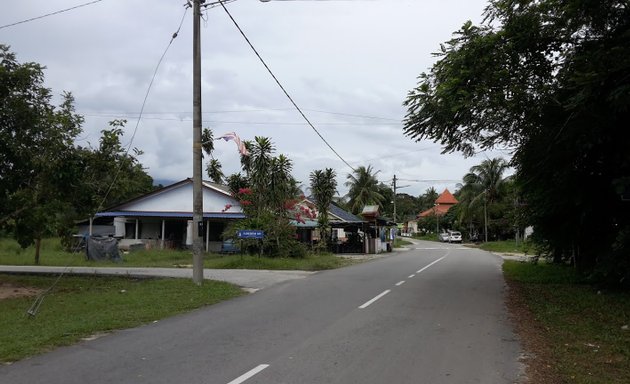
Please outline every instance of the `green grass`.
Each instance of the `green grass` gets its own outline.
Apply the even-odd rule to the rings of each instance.
[[[508,260],[504,264],[504,272],[506,279],[518,285],[518,291],[544,331],[544,338],[551,350],[552,361],[546,361],[568,382],[590,384],[630,383],[630,330],[621,329],[625,325],[630,325],[630,292],[602,292],[588,284],[569,267],[556,265],[523,263]]]
[[[398,248],[403,247],[407,245],[412,245],[413,243],[400,237],[396,237],[394,240],[394,248]]]
[[[29,317],[26,313],[35,298],[16,298],[0,300],[0,362],[15,361],[31,355],[41,353],[58,346],[73,344],[85,337],[99,333],[137,326],[244,294],[238,287],[223,282],[205,281],[201,287],[196,286],[188,279],[142,279],[102,277],[91,276],[87,277],[65,276],[45,298],[36,317]],[[0,275],[0,283],[21,287],[33,287],[45,289],[51,285],[56,277],[52,276]]]
[[[438,235],[434,233],[430,233],[430,234],[421,235],[417,234],[414,234],[413,237],[415,239],[429,241],[439,241],[438,236]]]
[[[528,242],[519,241],[518,246],[515,240],[507,240],[503,241],[496,241],[479,244],[479,248],[491,252],[506,253],[529,253],[531,254],[534,250],[532,244]]]
[[[85,266],[116,267],[153,267],[160,268],[187,267],[192,264],[192,252],[185,250],[144,250],[123,255],[123,263],[117,263],[105,261],[97,262],[85,260],[85,253],[72,253],[64,252],[58,239],[45,239],[42,245],[40,260],[40,265],[47,266]],[[339,268],[348,265],[352,262],[329,253],[311,254],[304,258],[276,258],[241,255],[222,255],[210,253],[204,256],[204,267],[216,269],[259,269],[282,270],[305,270],[310,271]],[[23,251],[13,239],[0,239],[0,265],[34,265],[34,247],[29,247]]]
[[[258,269],[281,270],[298,270],[313,271],[339,268],[345,266],[355,263],[356,262],[347,259],[341,258],[329,253],[324,253],[320,254],[313,254],[303,258],[275,258],[241,255],[219,256],[209,257],[204,260],[204,268],[229,269]]]

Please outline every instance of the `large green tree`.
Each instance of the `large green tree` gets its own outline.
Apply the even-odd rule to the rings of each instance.
[[[68,204],[69,197],[65,195],[65,186],[73,182],[76,175],[63,167],[72,152],[74,140],[81,131],[82,117],[75,113],[72,94],[64,93],[59,107],[52,105],[52,91],[44,86],[44,67],[36,63],[19,63],[7,45],[0,45],[0,226],[10,228],[22,247],[36,243],[36,262],[39,262],[39,247],[42,237],[52,233],[56,227],[58,215]]]
[[[151,189],[152,181],[137,160],[140,151],[136,149],[131,153],[120,144],[124,121],[113,121],[109,130],[103,130],[98,148],[76,146],[75,140],[82,130],[83,118],[74,111],[74,98],[68,93],[63,93],[61,105],[52,105],[52,91],[44,86],[44,67],[36,63],[19,63],[7,46],[0,45],[0,226],[13,234],[23,248],[36,243],[35,262],[39,263],[39,246],[43,237],[61,233],[70,236],[74,221],[79,218],[86,218],[100,209],[127,199]]]
[[[270,255],[288,256],[303,253],[295,251],[300,249],[294,238],[295,230],[290,224],[291,216],[290,202],[296,199],[300,192],[298,183],[291,174],[293,165],[290,159],[282,154],[274,156],[275,148],[270,139],[265,137],[257,137],[252,141],[244,142],[249,154],[241,157],[241,163],[244,174],[234,174],[227,178],[228,185],[235,197],[239,200],[247,218],[227,228],[227,236],[233,236],[238,229],[260,229],[265,231],[265,237],[260,250],[260,244],[251,244],[251,247]]]
[[[626,0],[496,0],[489,3],[483,24],[476,26],[468,22],[456,33],[454,38],[441,46],[437,62],[430,71],[420,76],[418,86],[410,92],[405,103],[408,108],[404,132],[415,140],[429,138],[442,143],[446,152],[460,151],[469,156],[479,150],[506,146],[512,149],[517,182],[536,234],[558,260],[570,260],[584,271],[595,271],[604,268],[607,277],[630,281],[629,242],[630,206],[622,197],[630,185],[630,153],[627,149],[630,133],[627,127],[630,115],[630,8]]]

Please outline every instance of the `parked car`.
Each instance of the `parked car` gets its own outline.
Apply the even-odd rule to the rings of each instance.
[[[443,232],[439,234],[438,235],[438,240],[442,242],[448,242],[450,237],[449,233],[447,232]]]
[[[230,254],[239,253],[240,251],[239,247],[233,239],[227,239],[222,242],[220,253],[225,254]]]
[[[448,231],[448,241],[451,242],[456,242],[461,243],[462,241],[462,236],[460,232],[458,231]]]

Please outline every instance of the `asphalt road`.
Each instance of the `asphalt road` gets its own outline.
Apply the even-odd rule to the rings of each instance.
[[[249,295],[145,326],[118,332],[6,366],[0,367],[0,383],[12,384],[61,383],[197,383],[201,384],[278,383],[432,383],[513,383],[519,380],[522,368],[519,362],[521,348],[510,326],[503,299],[505,287],[500,270],[501,258],[488,253],[455,245],[419,242],[414,249],[352,267],[317,273],[301,279],[286,281]]]

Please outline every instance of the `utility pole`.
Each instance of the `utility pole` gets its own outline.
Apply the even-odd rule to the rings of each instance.
[[[202,285],[203,279],[203,208],[202,169],[202,146],[201,139],[202,135],[201,82],[201,53],[200,22],[201,14],[200,5],[206,0],[193,0],[193,108],[193,233],[193,282],[198,285]]]
[[[393,218],[394,222],[397,222],[397,211],[396,207],[397,193],[397,189],[409,187],[411,185],[408,185],[398,186],[397,182],[399,179],[398,180],[395,174],[393,177],[393,184],[392,182],[393,188],[393,197],[392,201],[393,205]]]
[[[393,219],[395,223],[397,223],[396,212],[396,204],[397,184],[397,179],[395,174],[394,173],[393,180]]]

